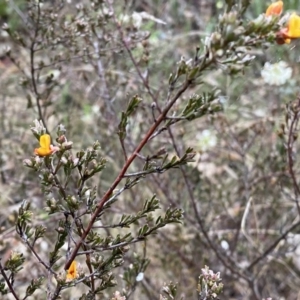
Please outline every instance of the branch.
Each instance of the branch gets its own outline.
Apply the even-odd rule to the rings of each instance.
[[[24,242],[25,242],[27,246],[34,255],[39,262],[40,263],[51,273],[54,275],[57,275],[55,271],[53,271],[51,267],[44,262],[37,253],[34,248],[28,241],[29,240],[24,240]]]
[[[13,287],[8,278],[6,275],[6,274],[0,261],[0,273],[1,273],[9,288],[9,289],[13,295],[16,300],[19,300],[19,298],[16,294]],[[1,262],[1,258],[0,260]]]
[[[250,282],[250,279],[236,268],[236,264],[233,259],[232,259],[227,255],[222,255],[218,248],[217,247],[213,242],[210,237],[207,230],[206,230],[204,222],[198,210],[196,200],[194,197],[191,184],[185,171],[183,167],[181,166],[180,165],[180,170],[182,174],[187,190],[195,215],[197,222],[204,237],[209,246],[223,265],[233,273],[244,279],[248,282]],[[168,132],[170,137],[172,141],[173,146],[177,155],[180,156],[179,150],[176,144],[176,142],[171,129],[172,128],[168,128]]]
[[[294,190],[296,204],[299,216],[300,214],[300,208],[298,198],[300,194],[300,188],[298,184],[294,170],[293,155],[293,146],[295,139],[296,141],[294,134],[294,130],[297,126],[299,119],[299,111],[298,111],[300,103],[300,99],[298,99],[297,107],[292,119],[291,124],[289,128],[287,146],[288,166],[288,170],[290,175],[292,179]]]
[[[113,12],[113,17],[119,33],[121,37],[122,44],[123,44],[136,70],[138,75],[147,91],[150,96],[155,104],[159,112],[161,113],[161,111],[158,105],[157,99],[152,92],[148,83],[148,81],[142,73],[138,65],[138,64],[133,55],[129,45],[124,37],[124,34],[122,30],[120,22],[119,23],[117,19],[115,16],[113,8],[111,2],[108,0],[107,2],[110,8],[111,12]]]
[[[253,261],[247,268],[246,270],[250,271],[257,263],[264,259],[267,255],[273,251],[273,250],[278,244],[281,240],[285,238],[288,234],[299,226],[300,226],[300,221],[299,221],[293,225],[289,228],[277,239],[274,242],[268,249],[266,249],[264,253]]]
[[[133,152],[124,165],[119,174],[111,186],[106,192],[100,201],[98,202],[97,207],[86,229],[83,233],[80,240],[71,254],[69,259],[65,265],[65,271],[69,268],[72,262],[75,258],[77,253],[82,245],[85,239],[92,228],[94,223],[96,220],[104,205],[108,200],[114,190],[124,177],[127,170],[131,164],[138,155],[139,153],[147,143],[150,138],[160,124],[164,121],[167,114],[172,107],[178,99],[188,88],[191,84],[192,81],[186,80],[185,84],[180,88],[172,99],[167,105],[159,116],[156,121],[151,127],[148,131],[145,136]]]
[[[46,125],[43,115],[40,100],[40,93],[38,92],[36,79],[35,76],[35,69],[36,71],[34,64],[35,56],[36,48],[35,50],[36,41],[39,32],[40,14],[41,16],[40,5],[41,5],[39,1],[38,1],[36,5],[37,7],[37,20],[35,26],[36,26],[34,36],[31,43],[30,48],[30,63],[31,79],[33,90],[35,94],[37,107],[38,108],[39,118],[42,122],[47,132],[49,132]]]

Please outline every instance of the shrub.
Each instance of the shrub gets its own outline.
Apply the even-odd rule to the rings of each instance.
[[[263,13],[254,17],[247,0],[216,2],[210,8],[221,15],[206,26],[194,11],[198,4],[181,1],[127,3],[104,1],[43,1],[29,0],[21,11],[13,1],[11,10],[18,14],[18,25],[4,24],[2,34],[8,47],[2,49],[1,76],[2,113],[0,138],[1,148],[1,202],[5,211],[1,218],[2,259],[0,265],[1,278],[0,289],[3,299],[104,299],[155,298],[161,291],[160,299],[207,299],[228,298],[261,299],[265,297],[295,297],[298,291],[297,247],[300,207],[298,201],[300,191],[297,168],[297,138],[300,101],[296,96],[297,78],[291,75],[298,72],[291,53],[286,53],[287,43],[298,43],[298,15],[286,13],[280,1]],[[271,56],[287,57],[286,61],[273,63]],[[201,5],[202,15],[209,14]],[[225,285],[221,284],[220,271]]]

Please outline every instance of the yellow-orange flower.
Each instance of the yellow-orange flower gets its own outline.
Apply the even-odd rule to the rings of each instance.
[[[293,13],[290,17],[288,23],[288,27],[287,25],[286,31],[285,33],[289,40],[290,39],[300,38],[300,17],[295,13]]]
[[[46,134],[44,134],[40,136],[40,147],[35,149],[34,152],[36,155],[41,156],[46,156],[50,155],[56,151],[58,150],[58,148],[51,145],[51,140],[50,135]]]
[[[265,15],[267,16],[276,15],[280,15],[282,13],[283,7],[283,1],[278,1],[276,2],[271,4],[267,9]]]
[[[293,13],[290,17],[286,28],[281,29],[278,33],[277,31],[276,38],[278,44],[278,41],[283,41],[283,43],[290,43],[292,38],[293,39],[300,38],[300,16],[299,16],[295,13]]]
[[[67,272],[66,279],[68,280],[72,280],[78,277],[77,268],[77,264],[75,260],[71,263],[71,264]]]
[[[300,16],[299,16],[295,13],[293,13],[289,18],[288,22],[285,28],[283,28],[276,33],[276,42],[279,44],[284,44],[286,43],[289,44],[293,38],[294,39],[300,38]],[[283,6],[283,1],[278,1],[273,3],[267,8],[265,15],[267,16],[278,15],[282,14]]]

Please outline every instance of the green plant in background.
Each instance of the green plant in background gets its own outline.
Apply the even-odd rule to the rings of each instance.
[[[109,1],[83,1],[77,4],[66,2],[28,1],[22,15],[27,32],[7,24],[3,26],[10,39],[10,47],[4,54],[19,73],[18,91],[2,85],[5,98],[19,91],[22,95],[17,111],[27,105],[25,127],[36,117],[31,130],[38,142],[33,147],[33,140],[17,116],[15,122],[25,133],[26,143],[17,142],[3,148],[10,155],[21,153],[28,171],[22,182],[22,198],[11,218],[18,237],[24,247],[5,255],[0,264],[0,291],[4,297],[10,293],[14,299],[125,299],[146,297],[150,299],[159,294],[159,288],[169,273],[179,284],[168,283],[162,288],[161,299],[217,299],[223,293],[243,294],[237,286],[242,286],[249,298],[259,299],[272,293],[263,287],[264,262],[280,249],[283,240],[296,234],[299,223],[298,185],[293,154],[296,142],[299,115],[298,100],[289,105],[285,123],[278,134],[280,141],[269,141],[275,122],[271,117],[249,122],[245,116],[233,121],[237,116],[222,114],[224,101],[229,93],[222,84],[226,79],[239,80],[256,59],[255,53],[283,39],[298,38],[275,12],[249,19],[244,16],[251,1],[226,1],[217,4],[222,12],[213,32],[185,49],[171,49],[177,54],[186,51],[176,64],[170,53],[163,32],[167,23],[163,18],[144,11],[143,3],[129,3],[125,15],[120,4]],[[292,195],[293,204],[286,207],[294,218],[293,223],[282,216],[277,194]],[[272,203],[267,213],[253,209],[254,219],[246,223],[258,198]],[[212,147],[192,148],[210,132],[214,132]],[[169,7],[181,9],[181,17],[185,15],[183,2],[174,0]],[[202,265],[208,265],[224,274],[225,288],[219,274]],[[9,112],[2,108],[7,121],[2,124],[3,129],[10,123]],[[241,101],[238,110],[243,114],[247,104]],[[265,83],[284,85],[289,77],[284,82],[271,80]],[[168,73],[162,60],[167,60],[172,69]],[[274,144],[286,146],[280,154]],[[14,188],[12,196],[21,195],[20,190]],[[151,31],[160,28],[152,41]],[[265,245],[259,242],[261,235],[267,239]],[[284,256],[278,263],[288,266]],[[277,266],[270,266],[267,272],[272,273]],[[205,120],[216,128],[210,131]],[[274,227],[276,238],[267,229]],[[266,145],[268,141],[272,146],[271,154]],[[200,275],[197,292],[195,279]],[[288,251],[291,241],[281,252]],[[222,78],[217,85],[210,82]],[[280,184],[286,188],[282,193],[279,188]],[[283,230],[277,230],[282,224],[286,225]]]
[[[10,1],[1,0],[0,3],[0,16],[2,20],[1,25],[3,25],[2,21],[3,22],[7,22],[12,30],[19,30],[22,26],[23,9],[25,8],[26,3],[24,0],[20,0]]]

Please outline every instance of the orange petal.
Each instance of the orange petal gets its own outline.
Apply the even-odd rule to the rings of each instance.
[[[45,148],[41,147],[40,148],[36,148],[34,151],[35,154],[41,156],[46,156],[51,155],[53,151],[49,148]]]
[[[66,279],[68,280],[72,280],[76,278],[77,276],[77,265],[75,259],[71,264],[71,265],[68,270],[67,273]]]
[[[283,1],[279,1],[272,3],[267,9],[265,15],[267,16],[276,15],[280,15],[283,9]]]

